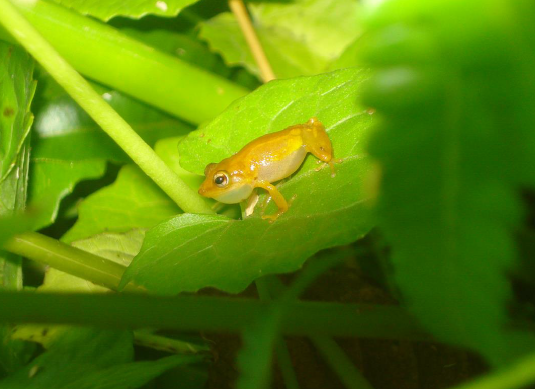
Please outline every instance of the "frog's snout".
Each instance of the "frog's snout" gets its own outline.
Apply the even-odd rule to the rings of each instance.
[[[205,183],[201,184],[200,189],[199,187],[198,193],[203,196],[205,196],[207,191],[204,184]]]

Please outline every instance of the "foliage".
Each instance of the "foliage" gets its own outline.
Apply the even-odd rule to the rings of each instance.
[[[0,193],[0,241],[2,245],[13,234],[27,230],[34,226],[34,221],[21,213],[25,208],[28,188],[30,126],[33,121],[33,116],[29,110],[35,89],[35,82],[33,78],[34,62],[24,50],[0,41],[0,96],[2,96],[0,103]],[[0,327],[0,378],[12,373],[26,364],[33,354],[34,346],[10,337],[11,327],[4,323]],[[22,290],[22,259],[18,256],[0,249],[0,289],[13,290]]]
[[[96,17],[105,21],[116,16],[126,16],[135,18],[139,18],[148,14],[153,14],[165,16],[174,16],[183,8],[197,1],[198,0],[170,0],[155,2],[151,0],[141,0],[131,1],[126,3],[113,1],[105,3],[97,3],[86,0],[53,0],[66,7],[74,9],[82,14]]]
[[[208,163],[220,160],[238,151],[245,142],[296,123],[302,123],[314,116],[321,118],[331,138],[336,157],[342,160],[336,167],[336,177],[332,177],[328,168],[318,172],[315,158],[310,157],[292,179],[280,184],[278,188],[288,199],[295,196],[288,214],[281,216],[273,225],[260,218],[261,205],[252,216],[238,222],[221,216],[195,215],[182,215],[161,224],[148,232],[143,248],[125,274],[123,282],[132,281],[153,291],[168,293],[197,290],[207,286],[213,286],[226,291],[239,292],[261,275],[297,270],[305,260],[320,249],[348,243],[364,235],[374,225],[369,210],[367,195],[360,184],[369,167],[363,147],[371,118],[365,109],[355,103],[361,81],[367,77],[365,72],[352,69],[319,76],[272,82],[238,101],[209,125],[191,133],[180,145],[181,164],[187,169],[200,173]],[[272,213],[276,210],[269,205],[264,212]],[[311,235],[316,237],[312,242],[306,238]],[[236,244],[237,239],[249,249]]]
[[[297,0],[289,3],[267,3],[251,4],[249,9],[257,33],[277,77],[282,78],[316,74],[324,71],[331,62],[337,59],[347,45],[358,36],[360,28],[355,22],[359,11],[359,5],[351,0],[340,0],[335,3],[329,0]],[[256,75],[260,76],[259,69],[247,47],[247,44],[233,15],[229,12],[220,14],[201,24],[200,36],[207,41],[213,49],[221,54],[228,64],[241,64]]]
[[[364,5],[354,0],[252,0],[247,4],[255,29],[278,79],[259,87],[259,72],[236,20],[223,1],[211,0],[98,2],[83,0],[0,0],[0,244],[12,252],[0,251],[0,388],[52,388],[203,387],[209,369],[200,361],[208,344],[187,332],[240,331],[244,346],[236,362],[241,370],[237,388],[269,387],[274,353],[288,388],[296,388],[297,380],[281,334],[308,336],[346,387],[369,386],[331,336],[344,335],[408,341],[434,338],[479,353],[492,366],[501,368],[508,381],[490,375],[481,387],[507,388],[534,380],[532,358],[514,366],[521,356],[535,349],[530,297],[514,295],[510,275],[533,266],[533,244],[517,248],[516,231],[525,241],[534,236],[532,220],[526,217],[534,206],[522,199],[535,185],[534,36],[535,7],[526,0],[441,0],[430,2],[391,0]],[[260,216],[276,211],[262,190],[254,213],[246,216],[243,206],[223,206],[196,194],[206,165],[226,158],[257,137],[308,121],[312,116],[324,123],[334,148],[336,177],[310,154],[295,174],[275,184],[292,206],[272,224]],[[332,264],[355,266],[355,259],[362,276],[388,281],[403,307],[292,301]],[[242,292],[254,282],[263,301],[200,297],[196,292],[209,287],[232,293]],[[133,332],[74,328],[68,324],[112,326],[118,328],[152,327]],[[123,287],[171,296],[152,296],[111,292],[122,275]],[[31,260],[54,265],[45,271],[22,267],[21,252]],[[298,273],[288,289],[271,274]],[[535,278],[525,270],[521,280],[531,288]],[[159,334],[160,327],[177,329],[177,334]],[[166,371],[171,380],[153,380]],[[177,354],[167,358],[160,350]]]
[[[119,389],[136,388],[141,386],[164,371],[177,366],[199,361],[200,357],[192,356],[174,356],[160,359],[157,361],[133,362],[132,334],[127,331],[108,331],[88,329],[70,329],[55,340],[47,351],[35,359],[23,369],[8,378],[0,382],[0,388],[4,389],[31,388],[63,389],[72,388],[88,388]]]
[[[534,43],[531,24],[513,23],[497,16],[499,11],[520,22],[527,11],[532,15],[535,9],[525,2],[490,1],[441,1],[424,6],[408,1],[393,1],[378,8],[368,22],[368,35],[363,41],[360,55],[368,64],[380,68],[368,85],[366,102],[382,113],[382,124],[371,143],[371,150],[381,163],[383,177],[380,204],[381,226],[393,246],[392,259],[396,280],[408,304],[428,328],[442,340],[477,349],[494,365],[505,364],[535,346],[534,335],[510,329],[505,305],[513,298],[505,272],[514,266],[516,254],[512,232],[521,222],[523,213],[519,189],[521,185],[535,185],[534,165],[535,145],[533,103],[534,77],[522,71],[535,65],[531,49]],[[454,30],[446,28],[453,23],[458,27]],[[521,50],[511,42],[521,42]]]

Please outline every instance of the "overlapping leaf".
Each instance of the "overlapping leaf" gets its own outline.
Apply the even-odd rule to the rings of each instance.
[[[103,159],[121,163],[130,161],[128,157],[115,143],[74,101],[70,96],[49,77],[42,76],[40,80],[43,89],[40,96],[44,99],[36,112],[35,131],[35,138],[33,142],[34,154],[35,158],[51,158],[74,161],[92,159]],[[186,135],[192,128],[183,122],[116,91],[96,84],[91,84],[102,96],[133,128],[149,145],[153,146],[157,140],[168,137]]]
[[[101,330],[72,328],[61,335],[51,345],[49,349],[34,360],[27,366],[5,380],[0,381],[0,389],[9,389],[21,388],[30,389],[65,389],[69,388],[84,389],[97,388],[118,389],[137,388],[170,368],[181,365],[197,362],[201,359],[195,356],[174,356],[148,362],[133,362],[132,334],[127,331],[107,331]]]
[[[363,181],[370,167],[363,146],[371,120],[368,110],[356,103],[362,81],[367,73],[357,69],[348,69],[319,76],[272,82],[231,105],[226,111],[207,126],[191,134],[180,145],[181,165],[190,171],[201,173],[207,163],[218,161],[236,152],[249,141],[261,135],[279,130],[291,125],[304,122],[314,115],[325,124],[333,144],[335,156],[343,160],[337,166],[336,178],[331,177],[329,170],[316,171],[316,160],[310,156],[299,171],[290,179],[277,186],[286,199],[295,198],[289,211],[272,224],[260,218],[259,211],[244,220],[232,220],[222,216],[197,215],[183,214],[148,231],[142,250],[125,273],[123,282],[132,281],[156,292],[172,294],[212,286],[231,292],[243,290],[253,279],[265,274],[297,270],[308,257],[323,248],[349,243],[365,234],[373,224],[367,205],[368,196],[363,189]],[[268,207],[267,212],[273,212],[273,208]]]
[[[256,32],[277,77],[282,78],[316,74],[325,70],[328,64],[339,56],[347,45],[357,37],[360,29],[357,22],[359,5],[351,0],[341,0],[334,2],[330,0],[299,0],[289,3],[269,3],[249,4],[249,8]],[[209,42],[210,46],[224,57],[227,63],[243,65],[254,74],[259,75],[259,69],[244,38],[234,15],[230,13],[222,13],[202,24],[200,36]]]
[[[39,202],[44,209],[37,224],[42,228],[55,220],[61,200],[70,193],[79,181],[98,178],[104,174],[107,161],[126,162],[130,159],[67,94],[63,89],[44,74],[41,78],[43,88],[40,95],[42,99],[36,115],[30,182],[32,201]],[[98,85],[93,85],[102,95],[133,127],[151,146],[162,137],[185,134],[190,128],[182,122],[122,94]],[[82,237],[90,236],[101,231],[92,231]],[[146,177],[141,177],[140,181],[146,181]],[[131,229],[127,228],[120,231]]]
[[[4,240],[18,231],[23,231],[33,227],[33,220],[25,216],[16,216],[24,210],[26,205],[28,178],[28,163],[30,154],[29,135],[33,117],[30,108],[35,89],[35,82],[33,78],[34,61],[24,50],[0,41],[0,215],[2,219],[0,223],[0,289],[20,290],[22,286],[22,259],[18,256],[1,250]],[[28,360],[34,351],[33,345],[11,338],[11,328],[6,325],[0,325],[0,377],[10,373]]]
[[[374,138],[371,150],[382,164],[384,177],[380,205],[381,224],[392,245],[396,280],[408,304],[428,328],[441,339],[478,350],[494,365],[506,363],[535,346],[533,336],[508,328],[506,306],[511,298],[510,285],[505,275],[516,259],[512,229],[521,221],[521,205],[518,189],[521,184],[535,183],[535,139],[533,110],[535,85],[533,48],[535,44],[532,18],[535,13],[533,3],[518,1],[441,1],[430,3],[398,0],[384,3],[368,20],[369,28],[360,57],[380,69],[370,83],[366,101],[384,114],[384,127]]]
[[[124,16],[134,18],[140,18],[148,14],[164,16],[175,16],[185,7],[199,0],[131,0],[127,2],[119,0],[113,0],[102,2],[87,0],[53,0],[56,2],[68,8],[72,8],[82,14],[93,16],[99,19],[106,21],[116,16]]]
[[[69,242],[89,237],[106,231],[111,232],[125,232],[135,228],[149,228],[179,213],[180,209],[176,205],[159,187],[138,168],[133,165],[127,165],[121,169],[117,178],[113,184],[98,191],[83,200],[79,208],[79,217],[75,225],[63,236],[62,240]],[[190,173],[181,168],[178,161],[177,145],[180,138],[166,138],[156,144],[155,151],[181,178],[193,188],[197,188],[202,180],[201,176]]]

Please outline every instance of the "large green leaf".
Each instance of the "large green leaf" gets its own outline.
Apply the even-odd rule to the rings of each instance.
[[[52,0],[66,7],[71,8],[85,15],[90,15],[105,21],[116,16],[124,16],[134,18],[140,18],[148,14],[153,14],[163,16],[175,16],[185,7],[199,0],[159,0],[161,1],[150,0],[110,1],[106,1],[76,0]]]
[[[140,250],[145,234],[144,230],[137,229],[123,234],[115,233],[104,233],[93,236],[87,239],[82,239],[71,243],[72,246],[118,263],[125,266],[129,265],[134,257]],[[52,292],[67,293],[71,292],[86,293],[107,293],[112,291],[104,287],[83,279],[50,267],[46,270],[43,283],[37,288],[37,292]],[[40,343],[47,348],[58,336],[72,327],[61,325],[50,325],[24,324],[15,326],[12,332],[13,339],[28,340]]]
[[[282,78],[316,74],[325,70],[328,64],[339,56],[347,45],[355,39],[360,29],[357,22],[359,4],[352,0],[298,0],[290,3],[261,3],[249,4],[249,9],[256,32],[277,77]],[[227,63],[243,65],[254,74],[260,75],[259,69],[244,38],[234,15],[230,13],[223,13],[201,24],[200,37],[208,41],[211,47],[222,55]]]
[[[98,159],[75,161],[65,160],[50,158],[33,158],[31,163],[30,186],[30,202],[39,203],[42,208],[36,217],[35,224],[35,229],[41,228],[53,223],[57,216],[60,203],[63,198],[73,191],[76,184],[83,180],[98,178],[104,174],[106,167],[105,161]]]
[[[181,212],[174,202],[151,180],[138,167],[131,165],[127,165],[121,169],[115,183],[96,192],[83,201],[79,208],[79,217],[75,225],[63,236],[62,240],[69,242],[89,237],[105,231],[112,232],[124,232],[136,228],[149,228]],[[193,188],[197,188],[202,180],[201,176],[190,173],[181,168],[178,161],[177,143],[181,138],[169,138],[160,141],[156,144],[155,151],[185,182]]]
[[[15,374],[0,382],[0,389],[88,389],[92,388],[107,389],[118,389],[137,388],[168,369],[181,365],[199,361],[200,357],[192,356],[175,356],[149,362],[132,362],[133,358],[132,335],[127,331],[109,331],[73,328],[65,332],[54,341],[48,350]]]
[[[507,305],[513,297],[506,274],[516,259],[512,230],[521,222],[522,213],[519,190],[521,184],[535,184],[535,125],[534,26],[535,7],[532,2],[499,0],[448,0],[425,2],[397,0],[385,3],[374,12],[368,22],[369,28],[359,56],[379,70],[370,82],[365,101],[382,114],[383,124],[371,142],[371,152],[381,161],[383,176],[380,205],[381,225],[391,244],[395,278],[407,303],[426,326],[440,339],[478,350],[494,365],[502,364],[535,347],[533,336],[513,330],[507,315]]]
[[[40,158],[51,158],[67,160],[104,159],[116,162],[126,162],[130,160],[126,155],[115,143],[78,105],[54,80],[44,74],[40,79],[43,89],[39,95],[41,103],[36,111],[35,130],[35,136],[33,142],[34,156]],[[136,100],[109,88],[98,85],[91,84],[103,97],[133,128],[149,145],[153,146],[157,140],[168,137],[184,135],[189,132],[192,128],[183,122]]]
[[[33,120],[33,116],[29,109],[34,93],[36,84],[33,78],[33,59],[24,51],[6,43],[0,42],[0,175],[0,214],[9,214],[16,210],[21,210],[25,207],[28,167],[29,149],[27,140]]]
[[[220,55],[210,50],[206,42],[200,40],[197,36],[196,32],[192,32],[188,35],[175,32],[168,29],[159,29],[147,30],[124,28],[121,31],[161,51],[173,55],[186,62],[207,70],[212,73],[220,75],[233,81],[251,90],[259,86],[259,82],[257,78],[242,67],[233,67],[227,66]],[[192,10],[188,10],[189,20],[202,17],[194,14]],[[175,20],[174,24],[179,24],[184,21]]]
[[[175,215],[181,211],[165,194],[162,190],[158,187],[137,167],[133,165],[127,165],[121,169],[116,181],[110,186],[103,188],[91,195],[80,204],[79,211],[79,218],[74,226],[61,239],[68,242],[85,238],[105,231],[118,232],[125,232],[134,228],[149,228]]]
[[[30,177],[31,201],[39,202],[44,209],[38,221],[38,227],[43,227],[55,221],[60,201],[71,192],[79,181],[98,178],[104,174],[107,160],[118,162],[126,162],[130,159],[67,94],[48,75],[43,75],[39,78],[43,87],[39,95],[40,99],[35,122],[35,135],[32,141],[33,150]],[[133,127],[150,145],[154,145],[156,141],[162,137],[185,134],[191,128],[184,123],[133,99],[107,88],[95,84],[93,85],[102,95]],[[102,230],[83,235],[86,237],[102,231]],[[144,176],[139,179],[144,182],[148,180]],[[127,228],[119,231],[125,231],[131,228]]]
[[[33,221],[25,215],[17,216],[25,209],[27,194],[29,155],[30,157],[29,135],[33,117],[30,108],[35,89],[35,83],[33,79],[34,61],[24,50],[0,41],[0,217],[0,249],[5,240],[18,231],[23,231],[33,227]],[[27,361],[34,351],[33,345],[17,340],[12,339],[10,326],[2,325],[0,329],[0,377],[12,372]],[[7,289],[18,290],[22,289],[22,260],[19,256],[0,250],[0,289]]]
[[[125,273],[123,282],[131,281],[161,293],[177,293],[212,286],[231,292],[241,291],[255,278],[270,273],[288,272],[298,269],[308,257],[323,248],[349,243],[365,234],[373,224],[363,187],[363,180],[369,169],[369,163],[364,150],[364,143],[371,118],[366,109],[356,104],[361,82],[367,74],[359,69],[348,69],[319,76],[271,82],[230,106],[226,111],[207,126],[189,135],[179,146],[182,166],[194,172],[202,172],[207,163],[219,161],[237,151],[249,141],[269,132],[280,130],[290,125],[304,122],[314,115],[325,124],[333,144],[335,156],[344,160],[336,165],[337,173],[333,179],[327,169],[317,172],[315,158],[309,156],[300,170],[290,179],[277,186],[286,199],[296,196],[289,210],[274,223],[261,219],[258,211],[244,220],[234,220],[221,216],[183,214],[148,231],[142,250]],[[267,212],[274,211],[268,207]]]

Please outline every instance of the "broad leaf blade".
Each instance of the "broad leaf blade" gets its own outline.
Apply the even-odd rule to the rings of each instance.
[[[53,79],[46,75],[42,75],[39,80],[43,87],[41,103],[36,112],[35,129],[36,133],[32,143],[35,157],[70,160],[103,159],[121,163],[131,161],[127,156],[116,144],[78,105]],[[133,128],[149,145],[153,146],[158,139],[174,136],[186,135],[192,128],[183,122],[149,106],[114,90],[94,83],[92,85],[103,97]]]
[[[0,249],[5,240],[18,231],[22,232],[33,227],[34,223],[27,215],[19,216],[26,206],[28,179],[28,169],[30,153],[29,140],[30,128],[34,118],[29,108],[35,92],[35,83],[33,79],[34,61],[24,50],[0,41],[0,218]],[[3,324],[0,328],[0,376],[11,373],[27,361],[33,353],[35,345],[11,338],[11,327]],[[22,260],[19,256],[0,250],[0,289],[7,289],[18,290],[22,289]]]
[[[371,143],[371,152],[381,161],[383,174],[380,208],[381,225],[393,247],[392,258],[397,282],[407,303],[430,330],[441,339],[478,350],[495,366],[506,363],[535,346],[533,335],[510,329],[505,307],[512,297],[506,274],[516,259],[512,229],[520,223],[522,210],[518,190],[520,184],[533,179],[533,159],[535,148],[533,104],[534,81],[533,28],[531,22],[521,25],[521,15],[535,15],[535,8],[526,2],[511,2],[500,0],[467,2],[458,0],[427,3],[412,1],[391,1],[378,8],[369,21],[370,29],[360,56],[379,70],[369,84],[366,102],[375,106],[384,116],[383,128],[377,132]]]
[[[115,389],[137,388],[156,376],[173,367],[200,361],[199,356],[174,356],[150,362],[133,362],[132,334],[128,331],[118,331],[72,328],[67,330],[55,339],[47,351],[42,354],[24,368],[8,378],[0,382],[0,389],[47,389],[86,388]]]
[[[176,206],[137,166],[129,165],[122,168],[115,182],[110,186],[103,188],[91,195],[81,203],[79,210],[79,217],[76,223],[64,236],[62,240],[69,242],[89,237],[105,231],[116,232],[125,232],[135,228],[149,228],[175,215],[181,211]]]
[[[70,242],[92,236],[106,231],[113,232],[124,232],[136,228],[150,228],[181,212],[174,202],[151,180],[137,167],[133,165],[127,165],[121,169],[115,182],[111,185],[97,191],[84,200],[79,207],[79,217],[76,223],[63,237],[63,241]],[[197,188],[202,181],[202,177],[188,172],[179,166],[177,144],[181,137],[164,139],[158,142],[155,147],[155,151],[170,168],[189,185],[193,188]]]
[[[249,141],[265,133],[279,130],[293,124],[302,123],[314,115],[323,121],[332,140],[335,154],[342,162],[336,165],[336,177],[332,178],[327,168],[316,172],[317,163],[311,156],[293,177],[277,186],[286,199],[295,198],[289,211],[272,224],[260,218],[258,210],[253,216],[240,221],[217,216],[183,214],[148,231],[142,250],[125,273],[123,283],[133,280],[151,290],[168,294],[191,291],[210,286],[231,292],[240,292],[254,279],[265,274],[287,272],[298,269],[306,259],[320,249],[349,243],[364,235],[374,225],[362,184],[370,166],[363,146],[372,117],[356,103],[361,81],[367,76],[359,69],[349,69],[319,76],[272,82],[231,105],[226,111],[207,126],[191,134],[180,144],[181,164],[193,172],[202,172],[206,164],[220,160],[237,151]],[[266,212],[274,212],[269,206]]]
[[[119,1],[115,1],[97,2],[89,0],[53,0],[56,2],[68,8],[72,8],[82,14],[93,16],[99,19],[106,21],[116,16],[124,16],[138,19],[148,14],[153,14],[161,16],[175,16],[185,7],[199,0],[167,0],[163,1],[145,0],[131,0],[127,2]]]
[[[277,77],[282,78],[317,74],[325,70],[328,64],[339,56],[347,45],[359,35],[360,29],[357,22],[359,6],[355,1],[349,0],[299,0],[289,3],[250,3],[248,8],[255,26],[255,30]],[[235,17],[232,13],[222,13],[201,24],[200,37],[208,41],[211,47],[222,55],[229,65],[242,65],[254,74],[260,77],[260,71],[252,55]]]
[[[38,203],[41,207],[40,211],[35,220],[35,229],[42,228],[54,222],[57,216],[61,200],[73,191],[76,184],[80,181],[99,178],[105,173],[106,165],[104,160],[99,159],[75,161],[50,158],[32,158],[30,181],[31,186],[30,199],[31,203]]]

